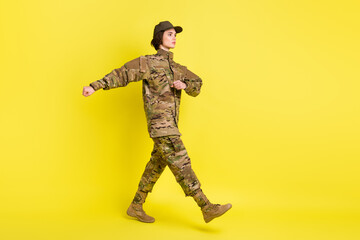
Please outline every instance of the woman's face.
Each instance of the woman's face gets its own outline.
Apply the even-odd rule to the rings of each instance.
[[[176,32],[174,28],[172,28],[165,31],[164,32],[162,42],[162,46],[168,49],[173,48],[175,47],[176,41]]]

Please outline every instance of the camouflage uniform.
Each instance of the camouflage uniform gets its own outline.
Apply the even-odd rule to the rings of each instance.
[[[147,122],[148,130],[151,138],[173,135],[181,135],[178,129],[179,113],[181,94],[182,91],[170,87],[174,81],[179,80],[185,83],[187,86],[184,90],[189,95],[194,97],[199,94],[202,84],[202,80],[195,74],[188,70],[186,66],[181,65],[173,61],[173,53],[160,48],[156,54],[141,56],[126,63],[121,67],[112,71],[103,78],[90,84],[96,91],[102,88],[106,90],[114,88],[127,86],[131,82],[136,82],[142,80],[142,93]]]
[[[114,88],[127,86],[130,82],[136,82],[142,80],[142,92],[145,112],[147,121],[148,131],[154,142],[154,146],[150,160],[147,164],[139,184],[139,188],[133,202],[138,203],[143,203],[145,199],[143,193],[151,192],[154,185],[167,165],[175,176],[176,180],[182,188],[186,196],[194,196],[200,189],[200,183],[197,178],[191,167],[191,162],[184,145],[180,138],[181,134],[178,128],[180,101],[182,91],[175,88],[170,87],[174,81],[179,80],[186,84],[185,92],[189,95],[194,97],[199,94],[202,84],[202,80],[184,66],[173,61],[173,53],[159,48],[156,54],[141,56],[126,63],[121,67],[112,71],[103,78],[89,84],[96,90],[102,89],[107,90]],[[202,200],[201,205],[206,204]]]
[[[150,160],[147,164],[144,172],[141,178],[139,185],[139,190],[143,192],[151,192],[154,185],[162,173],[166,166],[168,166],[174,175],[177,181],[182,188],[186,196],[190,196],[194,194],[196,190],[200,189],[200,183],[196,176],[191,167],[191,162],[186,149],[180,137],[181,136],[173,135],[172,136],[168,136],[153,138],[154,143],[154,147],[152,152]]]

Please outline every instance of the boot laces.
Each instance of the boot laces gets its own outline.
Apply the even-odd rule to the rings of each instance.
[[[213,209],[216,209],[221,205],[219,204],[214,204],[210,205],[210,207],[208,208],[208,212],[209,211]]]

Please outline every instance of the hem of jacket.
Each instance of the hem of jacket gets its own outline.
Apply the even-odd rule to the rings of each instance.
[[[182,136],[182,134],[178,131],[174,132],[170,132],[161,134],[154,134],[150,133],[149,136],[150,134],[150,138],[154,138],[168,136],[175,135]]]

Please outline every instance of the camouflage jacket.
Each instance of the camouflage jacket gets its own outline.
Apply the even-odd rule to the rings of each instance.
[[[95,91],[100,89],[107,90],[114,88],[127,86],[131,82],[136,82],[142,80],[142,91],[144,106],[147,122],[148,131],[151,138],[172,135],[181,135],[178,128],[181,91],[171,86],[174,81],[179,80],[186,84],[185,92],[189,95],[195,97],[199,94],[202,84],[201,78],[189,70],[184,66],[173,61],[173,52],[164,50],[160,48],[156,54],[141,56],[126,63],[119,68],[113,70],[103,78],[89,84]]]

